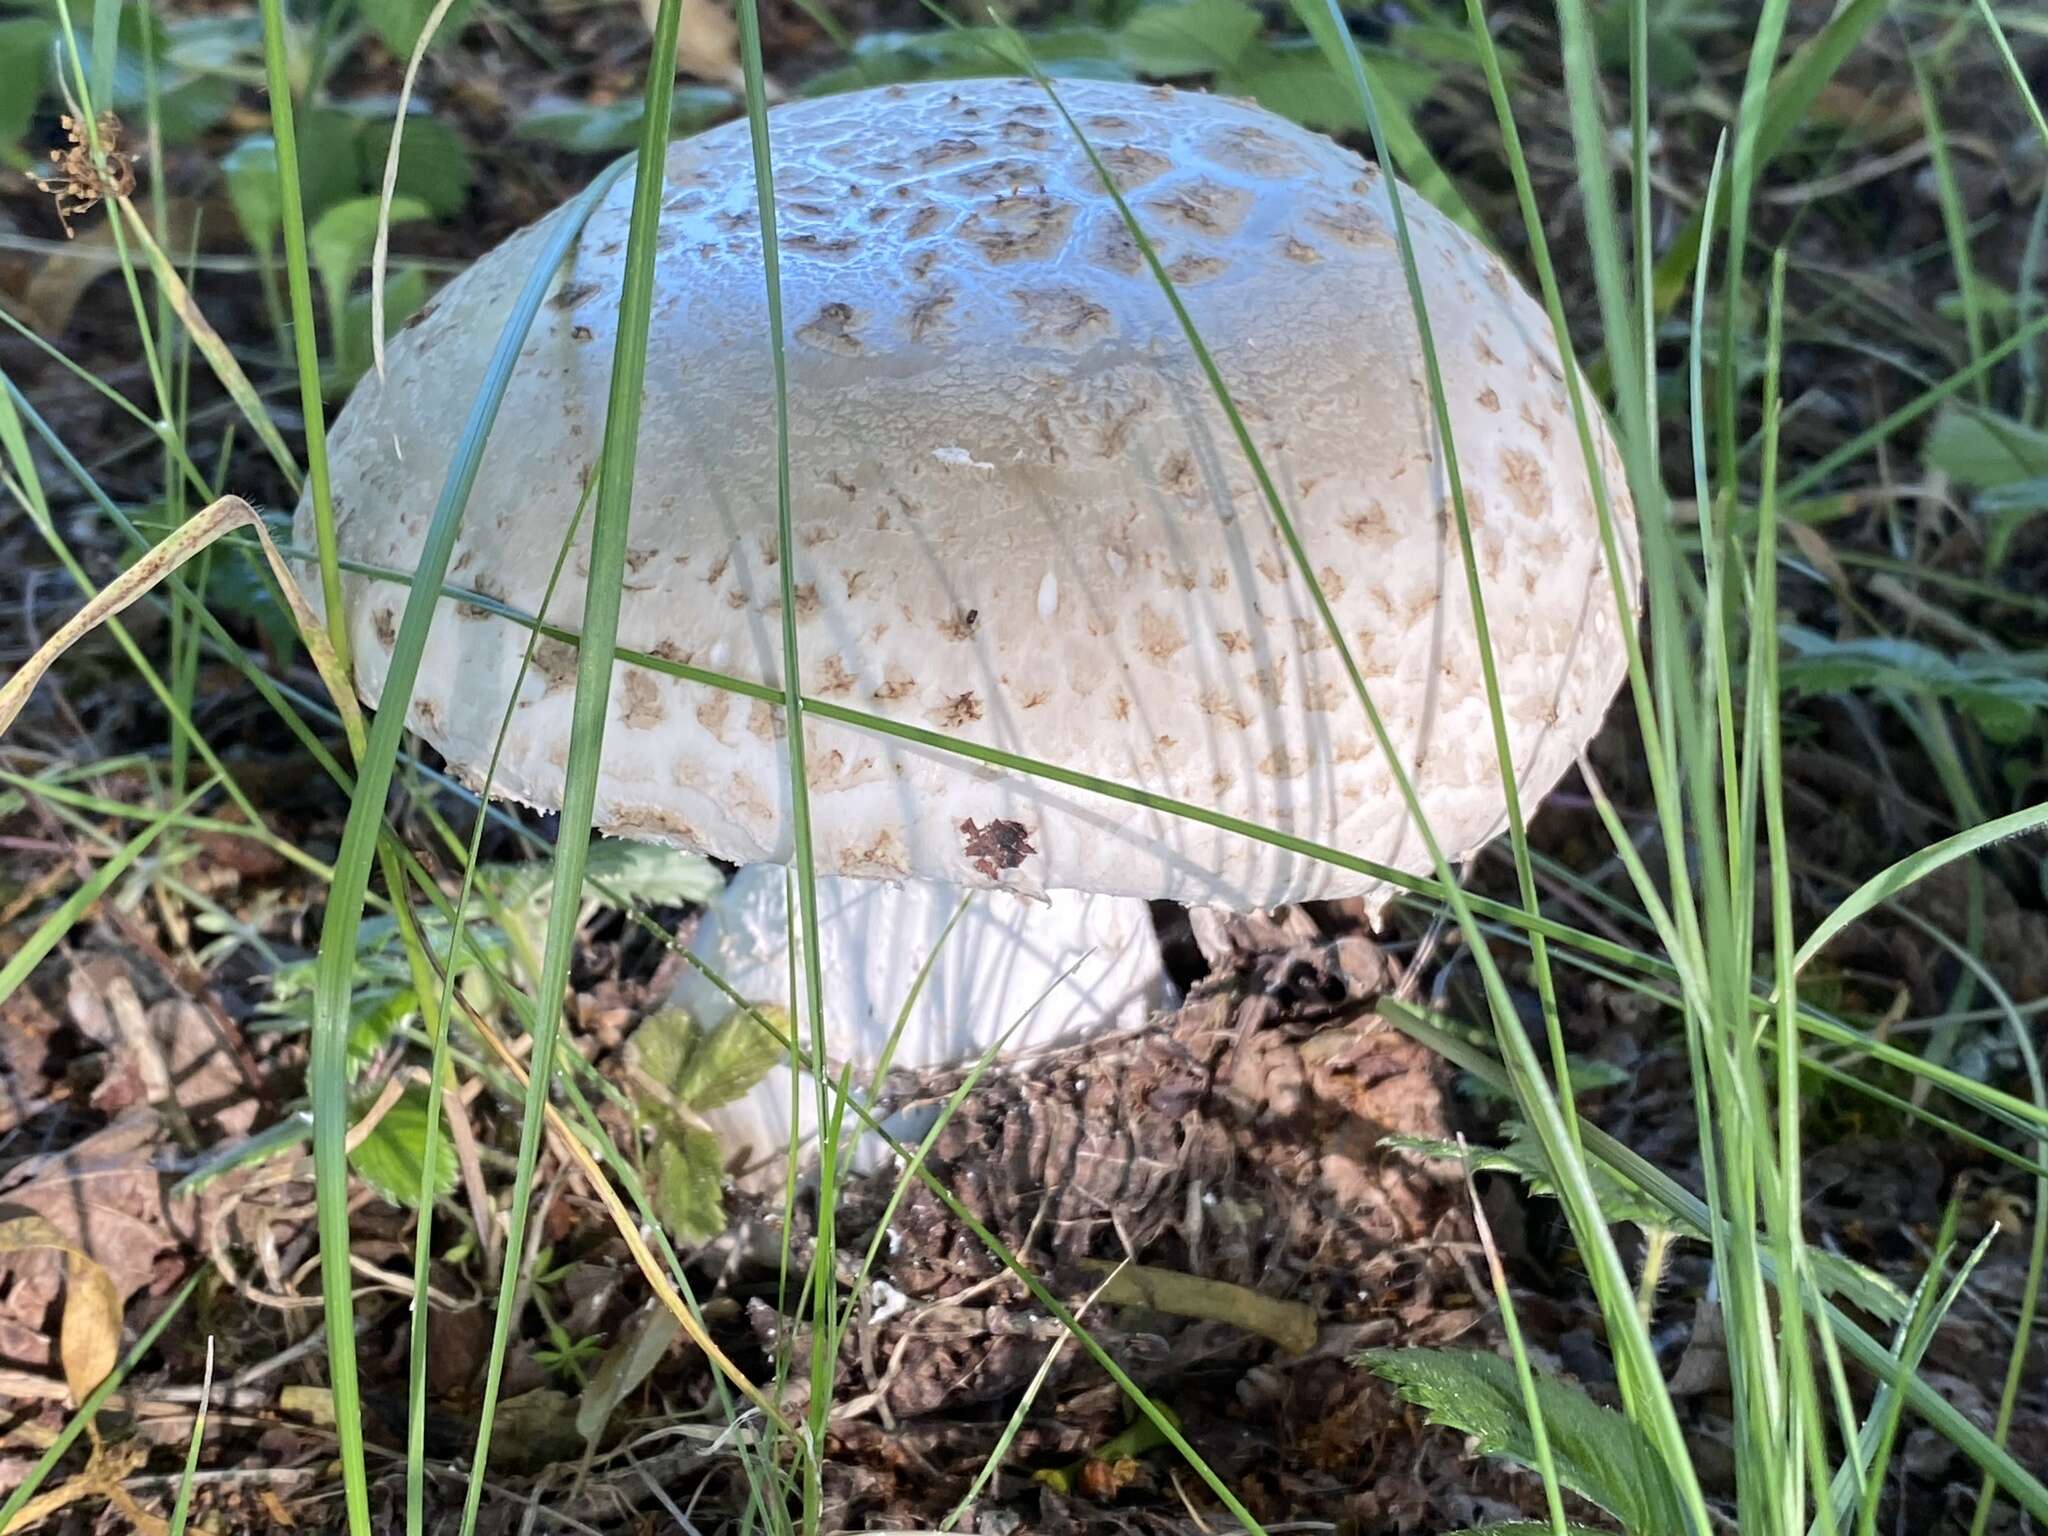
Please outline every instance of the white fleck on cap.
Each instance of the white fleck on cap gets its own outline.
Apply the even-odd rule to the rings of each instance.
[[[623,646],[780,687],[780,558],[792,559],[805,694],[1200,804],[1407,870],[1428,862],[1335,651],[1188,341],[1086,156],[1042,89],[1025,80],[897,86],[781,106],[772,113],[791,417],[795,550],[777,548],[775,402],[747,125],[735,121],[671,148],[619,640]],[[1158,249],[1270,470],[1447,853],[1466,854],[1502,829],[1505,813],[1458,541],[1383,175],[1348,150],[1254,106],[1197,93],[1075,79],[1057,87]],[[1403,192],[1448,397],[1522,793],[1533,805],[1594,732],[1625,670],[1624,641],[1548,319],[1491,254],[1410,192]],[[1362,877],[1226,832],[815,719],[808,753],[820,873],[1036,891],[1065,888],[1249,908],[1312,897],[1388,894]],[[449,580],[531,614],[599,454],[631,199],[630,178],[613,188],[581,234],[525,347],[471,498]],[[410,571],[488,356],[550,224],[544,219],[456,279],[391,345],[388,378],[363,382],[331,439],[342,551],[354,559]],[[596,810],[600,829],[752,863],[791,859],[784,721],[775,707],[625,663],[616,671]],[[488,760],[527,631],[469,603],[437,617],[408,723],[466,772]],[[497,787],[528,804],[557,804],[572,726],[573,652],[545,639],[520,690]],[[361,689],[376,700],[406,594],[401,584],[350,575],[343,582]],[[1599,435],[1634,593],[1636,530],[1605,426]],[[550,618],[579,624],[588,522]]]

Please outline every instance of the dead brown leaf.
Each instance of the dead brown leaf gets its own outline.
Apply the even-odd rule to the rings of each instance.
[[[161,1117],[148,1109],[135,1109],[67,1150],[23,1160],[0,1183],[0,1216],[40,1216],[58,1233],[63,1244],[91,1258],[106,1271],[122,1304],[150,1283],[158,1255],[177,1244],[176,1230],[185,1229],[181,1214],[166,1205],[154,1157],[164,1138]],[[19,1253],[3,1262],[18,1275],[39,1267],[53,1274],[57,1263],[55,1254]]]
[[[63,1254],[67,1279],[59,1342],[59,1354],[74,1405],[80,1405],[111,1371],[118,1358],[123,1312],[122,1301],[105,1269],[64,1236],[52,1223],[39,1215],[21,1215],[0,1222],[0,1257],[35,1252]]]

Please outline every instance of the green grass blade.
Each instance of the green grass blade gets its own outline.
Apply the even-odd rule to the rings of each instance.
[[[1969,238],[1969,216],[1951,158],[1939,104],[1919,49],[1905,49],[1921,105],[1925,135],[1951,267],[1958,287],[1969,360],[1974,364],[1984,356],[1984,320]],[[1978,374],[1975,392],[1980,405],[1990,405],[1988,375]]]
[[[309,1087],[315,1118],[315,1153],[324,1291],[329,1323],[330,1365],[350,1527],[355,1536],[368,1536],[369,1520],[360,1413],[352,1411],[357,1395],[348,1246],[346,1133],[348,1111],[345,1054],[356,940],[400,736],[433,615],[432,593],[445,575],[471,487],[518,354],[561,259],[622,166],[600,177],[554,230],[507,321],[456,451],[423,544],[419,584],[409,595],[393,648],[381,703],[363,750],[322,931],[316,986]],[[330,630],[343,615],[329,609]]]
[[[773,170],[757,0],[738,0],[739,40],[761,244],[761,265],[775,397],[777,547],[779,551],[781,699],[787,753],[795,898],[789,909],[797,933],[802,989],[791,987],[792,1002],[801,998],[817,1069],[811,1077],[819,1132],[819,1183],[812,1265],[810,1394],[807,1404],[808,1452],[804,1460],[804,1529],[815,1533],[823,1513],[822,1453],[831,1410],[839,1344],[836,1223],[839,1130],[845,1095],[836,1110],[828,1072],[815,865],[806,755],[807,728],[802,689],[790,459],[790,415]]]
[[[1800,946],[1794,958],[1794,971],[1803,970],[1821,950],[1850,926],[1921,879],[1952,862],[1998,842],[2048,828],[2048,803],[2017,811],[1952,835],[1905,857],[1862,883],[1818,924]]]
[[[210,778],[177,802],[170,813],[151,816],[148,826],[127,842],[118,853],[102,862],[87,879],[59,905],[0,967],[0,1002],[10,997],[79,920],[82,915],[98,902],[170,826],[217,785]]]
[[[1891,0],[1849,0],[1832,15],[1823,29],[1799,48],[1770,82],[1756,139],[1756,166],[1759,172],[1786,146],[1792,135],[1806,119],[1820,95],[1869,30],[1890,8]],[[1661,318],[1675,304],[1697,262],[1708,227],[1708,211],[1702,210],[1688,220],[1657,262],[1653,311]]]
[[[415,1231],[414,1296],[425,1297],[433,1254],[432,1231],[440,1145],[439,1126],[450,1063],[451,1023],[456,1007],[456,988],[461,974],[466,916],[476,885],[482,839],[491,820],[478,813],[467,845],[455,844],[464,871],[449,923],[449,946],[438,990],[419,994],[436,998],[429,1024],[431,1035],[426,1111]],[[406,1475],[406,1524],[408,1536],[421,1536],[425,1525],[428,1329],[415,1326],[409,1340]],[[540,635],[529,632],[519,665],[513,676],[490,757],[477,791],[481,801],[489,801],[502,750]],[[542,616],[549,610],[580,525],[589,488],[565,531],[540,602]],[[517,995],[509,979],[492,973],[492,984],[502,996]]]
[[[214,1339],[208,1335],[201,1395],[195,1416],[186,1458],[169,1525],[169,1536],[183,1536],[189,1517],[193,1488],[205,1432],[214,1370]]]
[[[1953,1202],[1945,1213],[1935,1248],[1935,1258],[1923,1283],[1913,1316],[1909,1319],[1898,1357],[1901,1369],[1916,1370],[1935,1333],[1996,1235],[1988,1232],[1938,1297],[1933,1286],[1946,1266],[1948,1254],[1952,1251],[1958,1208]],[[1856,1527],[1859,1536],[1876,1536],[1888,1468],[1905,1407],[1903,1395],[1887,1387],[1873,1412],[1870,1426],[1876,1430],[1874,1447],[1864,1472],[1865,1492]]]
[[[570,739],[554,860],[553,892],[534,1017],[532,1069],[524,1106],[516,1176],[505,1238],[507,1258],[523,1251],[534,1173],[574,946],[611,691],[643,393],[675,76],[665,62],[675,55],[681,0],[663,0],[655,32],[646,92],[646,110],[637,158],[590,548]],[[475,1529],[520,1277],[516,1263],[508,1262],[501,1282],[496,1323],[479,1410],[478,1435],[460,1529],[465,1536]],[[410,595],[405,620],[419,616],[421,642],[444,566]]]
[[[345,674],[352,670],[339,578],[338,549],[325,440],[325,419],[317,338],[312,303],[312,278],[300,177],[294,103],[288,57],[290,33],[283,0],[260,0],[272,132],[277,160],[280,221],[285,245],[288,294],[307,449],[307,472],[313,502],[321,584],[330,642]],[[360,1434],[343,1423],[344,1466],[349,1465],[348,1442]],[[357,1530],[357,1498],[349,1498],[350,1525]],[[360,1511],[362,1524],[367,1525],[367,1506]]]
[[[1894,1383],[1905,1393],[1907,1406],[1992,1478],[2037,1520],[2048,1520],[2048,1486],[1982,1431],[1969,1418],[1911,1372],[1834,1305],[1814,1296],[1808,1302],[1848,1353],[1885,1382]],[[1713,1231],[1714,1219],[1706,1205],[1661,1170],[1595,1126],[1584,1127],[1587,1152],[1630,1181],[1676,1217],[1700,1229]],[[1442,1028],[1424,1012],[1392,999],[1382,999],[1377,1011],[1400,1029],[1500,1093],[1510,1092],[1509,1075],[1499,1061],[1460,1036]],[[1767,1256],[1766,1273],[1777,1280]]]
[[[2038,96],[2013,52],[2008,37],[1989,0],[1976,0],[1976,5],[1993,39],[2001,59],[2017,88],[2018,94],[2044,146],[2048,146],[2048,115],[2045,115]]]

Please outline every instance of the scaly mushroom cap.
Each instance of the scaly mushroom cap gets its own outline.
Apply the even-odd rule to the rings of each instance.
[[[1085,153],[1040,87],[1017,79],[891,87],[781,106],[771,115],[788,354],[798,629],[806,694],[1194,802],[1409,870],[1428,863],[1354,692],[1191,347]],[[1503,828],[1504,808],[1457,538],[1384,176],[1349,150],[1250,105],[1174,89],[1069,80],[1057,87],[1159,252],[1274,478],[1446,851],[1469,853]],[[774,396],[748,129],[735,121],[670,149],[620,645],[779,687],[781,657]],[[1624,647],[1558,356],[1545,315],[1488,251],[1404,189],[1462,467],[1520,785],[1532,805],[1592,735],[1624,671]],[[1035,891],[1062,887],[1244,907],[1377,890],[1366,879],[1243,838],[841,725],[813,722],[808,757],[821,872]],[[526,344],[466,514],[450,581],[532,614],[599,451],[632,188],[624,179],[589,220]],[[393,342],[386,379],[364,381],[332,435],[343,554],[409,572],[490,351],[555,215],[514,237],[448,286]],[[784,722],[771,706],[625,663],[616,671],[597,803],[600,828],[750,863],[791,858]],[[471,603],[437,618],[408,722],[463,771],[487,762],[527,632]],[[520,690],[496,788],[536,806],[557,803],[570,740],[574,652],[545,640]],[[344,590],[363,694],[380,694],[404,586],[350,575]],[[579,623],[587,520],[549,617]],[[1614,449],[1601,436],[1634,592],[1635,530]]]

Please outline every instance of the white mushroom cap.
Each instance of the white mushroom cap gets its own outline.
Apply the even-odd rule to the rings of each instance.
[[[1080,147],[1037,84],[988,80],[895,87],[785,105],[771,114],[788,350],[798,625],[805,693],[1201,804],[1409,870],[1428,867],[1387,765],[1186,337]],[[1352,152],[1254,106],[1173,89],[1066,80],[1058,88],[1157,247],[1277,483],[1447,853],[1469,853],[1502,829],[1505,815],[1464,574],[1384,177]],[[670,659],[780,686],[774,396],[747,126],[734,122],[671,148],[619,643]],[[1404,190],[1467,492],[1515,760],[1531,805],[1593,734],[1624,671],[1624,648],[1558,356],[1545,315],[1489,252]],[[1243,909],[1309,897],[1387,893],[1363,878],[1227,833],[836,724],[812,722],[808,757],[821,873],[1171,898]],[[590,219],[527,343],[471,499],[450,580],[532,613],[599,450],[632,187],[624,179]],[[386,379],[364,382],[331,440],[343,553],[410,571],[484,365],[549,224],[544,220],[478,262],[394,341]],[[600,828],[752,863],[791,859],[784,725],[775,707],[630,665],[619,666],[596,806]],[[488,759],[527,632],[467,604],[443,612],[425,654],[409,724],[462,768]],[[536,806],[557,803],[569,744],[574,666],[568,647],[545,640],[521,692],[497,788]],[[353,575],[344,584],[361,689],[378,697],[405,589]],[[578,624],[588,525],[550,617]],[[1602,434],[1634,591],[1635,535],[1617,458]]]

